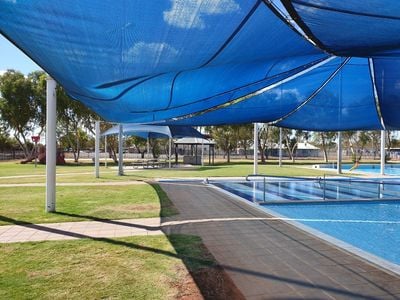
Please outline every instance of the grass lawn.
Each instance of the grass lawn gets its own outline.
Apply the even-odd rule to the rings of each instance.
[[[163,236],[134,237],[113,239],[102,239],[94,240],[86,239],[71,241],[55,241],[27,243],[0,244],[0,299],[175,299],[180,297],[179,293],[185,288],[183,285],[188,276],[184,263],[191,272],[216,264],[201,245],[201,241],[198,237],[181,235],[173,235],[168,238]]]
[[[0,188],[0,225],[19,222],[38,223],[90,220],[95,218],[112,219],[159,217],[163,206],[162,215],[164,216],[175,213],[168,199],[160,188],[156,185],[151,185],[144,183],[125,186],[77,186],[57,187],[57,213],[45,213],[44,209],[45,187],[4,187]]]
[[[57,167],[57,182],[61,183],[84,182],[96,182],[119,181],[138,180],[158,178],[197,177],[201,178],[212,177],[246,176],[253,173],[253,165],[249,162],[239,162],[230,164],[221,163],[211,166],[198,167],[187,169],[145,169],[127,170],[124,176],[117,176],[117,170],[103,167],[100,168],[100,179],[94,178],[94,166],[61,166]],[[45,176],[39,176],[29,177],[29,170],[33,170],[31,174],[38,175],[44,175],[44,170],[36,172],[33,165],[22,165],[8,162],[6,163],[0,163],[0,184],[37,183],[45,183]],[[275,162],[264,165],[259,164],[259,173],[274,176],[321,176],[324,174],[330,174],[335,175],[335,172],[323,171],[310,168],[310,164],[297,163],[293,165],[285,165],[282,167],[277,166]],[[19,174],[19,176],[24,175],[20,173],[24,173],[27,177],[20,177],[10,178],[10,176]],[[7,172],[3,171],[4,166]]]

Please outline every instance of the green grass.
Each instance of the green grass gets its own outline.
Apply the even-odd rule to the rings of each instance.
[[[17,161],[8,161],[0,162],[0,177],[7,176],[12,176],[35,175],[45,175],[46,166],[38,163],[35,169],[34,163],[20,164],[20,160]],[[93,172],[93,166],[89,164],[76,164],[70,163],[62,166],[57,166],[57,173],[62,173],[83,172]]]
[[[118,181],[141,180],[157,178],[197,177],[199,178],[212,177],[246,176],[253,173],[253,167],[252,163],[246,162],[241,163],[227,164],[222,163],[212,166],[197,167],[186,169],[151,169],[127,170],[124,176],[116,176],[117,171],[109,168],[100,167],[100,179],[94,178],[94,168],[86,166],[76,167],[59,167],[56,171],[60,174],[57,178],[57,182],[62,183],[85,182],[99,182]],[[264,165],[259,164],[259,173],[274,176],[320,176],[324,174],[330,174],[335,175],[335,172],[323,171],[315,169],[311,169],[309,164],[296,163],[295,165],[284,165],[283,168],[271,163]],[[0,184],[37,183],[45,183],[45,176],[37,177],[31,177],[29,176],[21,178],[9,178],[12,174],[20,174],[19,167],[22,167],[27,172],[26,165],[10,165],[7,162],[5,165],[8,170],[7,177],[0,176]],[[0,163],[0,171],[4,167],[3,163]]]
[[[45,187],[4,187],[0,189],[0,225],[21,222],[40,223],[90,220],[95,218],[112,219],[137,218],[156,217],[160,216],[160,210],[161,206],[170,208],[163,210],[164,217],[175,213],[171,206],[169,200],[163,193],[157,185],[140,184],[125,186],[79,186],[57,187],[57,213],[45,213],[44,209]]]
[[[64,241],[35,242],[25,243],[0,244],[0,299],[153,299],[178,299],[179,288],[187,275],[183,262],[188,266],[190,271],[211,266],[215,263],[207,254],[202,251],[201,240],[197,237],[191,236],[175,235],[168,238],[163,236],[133,237],[128,238]]]
[[[89,220],[96,218],[111,219],[136,218],[166,216],[177,213],[165,194],[157,185],[133,185],[123,186],[107,185],[108,182],[151,180],[157,178],[195,177],[199,178],[214,177],[245,176],[253,172],[253,165],[247,161],[233,164],[227,164],[221,163],[217,165],[185,169],[152,169],[128,171],[125,176],[116,176],[116,170],[107,169],[103,167],[100,172],[101,178],[95,179],[92,166],[62,166],[57,169],[60,174],[57,178],[57,183],[76,183],[76,186],[57,186],[57,213],[44,213],[45,187],[0,187],[0,225],[19,222],[40,223]],[[325,174],[336,174],[333,172],[325,172],[300,165],[279,167],[275,164],[260,165],[258,171],[262,174],[277,176],[321,176]],[[23,165],[10,162],[0,163],[1,174],[9,176],[35,170],[34,165]],[[0,176],[0,184],[45,183],[45,176],[40,177],[6,178]],[[101,186],[79,186],[78,183],[105,183]],[[39,170],[44,166],[39,166]]]

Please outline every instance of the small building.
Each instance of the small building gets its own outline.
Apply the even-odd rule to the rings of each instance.
[[[298,157],[318,157],[319,155],[320,149],[317,147],[307,142],[306,143],[300,142],[298,144],[295,156]]]
[[[174,142],[175,146],[175,160],[178,164],[178,155],[183,155],[183,161],[185,164],[200,165],[202,164],[202,152],[204,157],[208,154],[209,165],[214,164],[215,152],[215,142],[207,139],[195,137],[186,137],[178,139]]]
[[[319,157],[320,152],[320,148],[317,147],[307,142],[299,142],[295,153],[295,157]],[[279,157],[279,144],[273,144],[272,147],[267,150],[269,155],[277,157],[278,155]],[[283,143],[282,146],[282,155],[286,157],[290,156],[289,155],[287,151],[286,147]]]

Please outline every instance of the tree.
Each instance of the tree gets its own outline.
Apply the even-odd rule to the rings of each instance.
[[[283,142],[286,147],[288,151],[289,156],[293,163],[295,162],[295,156],[298,145],[298,144],[303,136],[307,135],[308,136],[309,135],[301,130],[295,130],[283,128],[282,131],[283,138]]]
[[[131,136],[126,139],[125,140],[125,145],[129,147],[134,146],[139,154],[141,154],[141,158],[143,159],[147,149],[147,140],[143,138],[134,136]]]
[[[318,132],[313,136],[313,140],[322,148],[324,156],[324,160],[327,164],[329,162],[328,153],[327,153],[329,149],[333,147],[335,144],[334,142],[337,136],[337,132]]]
[[[227,157],[227,161],[229,164],[230,160],[230,152],[235,149],[237,145],[237,141],[236,139],[237,135],[235,131],[236,131],[234,126],[225,125],[223,126],[216,126],[209,128],[210,132],[218,147],[222,149],[225,153]]]
[[[35,112],[35,97],[31,81],[20,72],[12,70],[9,70],[0,77],[0,91],[1,95],[0,102],[0,113],[3,124],[9,129],[11,129],[15,137],[24,153],[26,159],[30,154],[28,141],[27,140],[27,135],[31,133],[34,127]]]
[[[258,140],[259,150],[261,154],[261,163],[265,163],[268,158],[268,147],[272,147],[273,143],[278,141],[279,139],[279,128],[265,124],[263,124],[259,129],[258,136]]]
[[[247,154],[247,150],[249,149],[253,142],[253,125],[251,124],[246,124],[242,125],[237,125],[233,127],[236,131],[237,136],[236,138],[239,148],[243,148],[246,160],[248,158]]]
[[[66,148],[71,149],[73,153],[75,162],[79,162],[79,157],[80,151],[83,147],[82,143],[85,138],[84,132],[81,128],[85,128],[93,134],[94,134],[94,126],[95,120],[101,119],[98,116],[79,102],[72,100],[61,86],[57,86],[57,107],[58,129],[58,133],[59,137],[63,137]]]
[[[19,147],[18,142],[14,139],[16,138],[11,138],[6,130],[1,126],[0,127],[0,150],[2,151],[11,150],[15,149]]]
[[[36,71],[28,74],[28,78],[32,84],[33,98],[33,104],[35,108],[33,119],[35,128],[39,127],[39,136],[43,132],[46,125],[46,80],[47,76],[45,72],[41,71]]]
[[[364,131],[345,131],[342,133],[345,140],[345,143],[351,153],[352,159],[353,162],[356,163],[360,162],[365,146],[371,141],[371,137],[370,137],[368,132]]]
[[[376,131],[377,130],[373,131],[369,131],[369,134],[371,139],[371,143],[373,150],[373,158],[375,161],[377,153],[379,152],[380,146],[380,131]]]

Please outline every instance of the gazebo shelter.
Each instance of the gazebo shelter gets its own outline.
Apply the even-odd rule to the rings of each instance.
[[[185,137],[181,138],[174,142],[175,146],[175,162],[177,165],[178,161],[179,152],[183,153],[183,163],[186,164],[199,165],[203,165],[204,161],[204,147],[206,146],[208,149],[208,155],[209,165],[214,164],[215,154],[215,142],[204,138],[192,137]],[[198,151],[198,149],[200,145],[200,156]],[[179,146],[183,146],[180,149]]]

